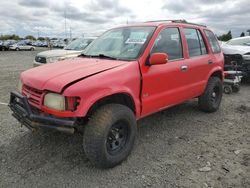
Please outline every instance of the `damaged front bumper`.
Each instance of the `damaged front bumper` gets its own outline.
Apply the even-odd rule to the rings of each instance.
[[[28,97],[24,96],[17,92],[14,91],[10,93],[10,99],[9,106],[13,113],[12,114],[20,123],[33,131],[38,129],[41,128],[53,129],[62,132],[73,134],[76,128],[76,120],[66,119],[53,117],[48,115],[44,115],[40,113],[35,113],[34,111],[28,102]]]

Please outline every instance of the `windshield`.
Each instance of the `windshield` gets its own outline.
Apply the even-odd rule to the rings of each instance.
[[[89,39],[79,38],[75,40],[68,44],[65,48],[67,50],[84,50],[93,40],[94,39]]]
[[[244,38],[234,39],[227,42],[227,44],[232,45],[250,45],[250,37],[248,38]]]
[[[139,56],[141,51],[147,43],[151,36],[151,35],[156,27],[122,27],[124,28],[119,28],[108,31],[98,38],[90,45],[86,49],[84,53],[84,55],[89,56],[108,56],[116,59],[129,60],[137,59]]]

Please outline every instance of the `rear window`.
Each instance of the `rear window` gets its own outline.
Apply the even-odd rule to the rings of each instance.
[[[210,45],[212,49],[213,54],[214,53],[218,53],[222,51],[221,50],[218,42],[214,35],[211,31],[205,30],[205,33],[208,39]]]

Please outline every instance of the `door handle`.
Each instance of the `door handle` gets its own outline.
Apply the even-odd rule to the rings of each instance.
[[[182,71],[186,71],[188,68],[188,66],[186,65],[182,65],[181,68]]]
[[[212,60],[208,60],[208,64],[212,64],[214,62]]]

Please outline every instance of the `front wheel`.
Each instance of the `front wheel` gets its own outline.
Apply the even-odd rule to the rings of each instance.
[[[16,48],[16,51],[20,51],[20,49],[18,48]]]
[[[90,119],[84,130],[83,143],[83,147],[86,155],[89,160],[98,167],[103,168],[110,168],[115,166],[125,160],[130,153],[133,147],[134,143],[136,137],[137,129],[136,119],[134,113],[127,107],[123,105],[117,104],[110,104],[100,107],[93,115]]]
[[[222,97],[223,91],[223,86],[221,79],[217,77],[211,77],[208,82],[207,86],[204,93],[200,96],[198,101],[199,107],[202,111],[209,112],[213,112],[217,111],[220,105]]]

